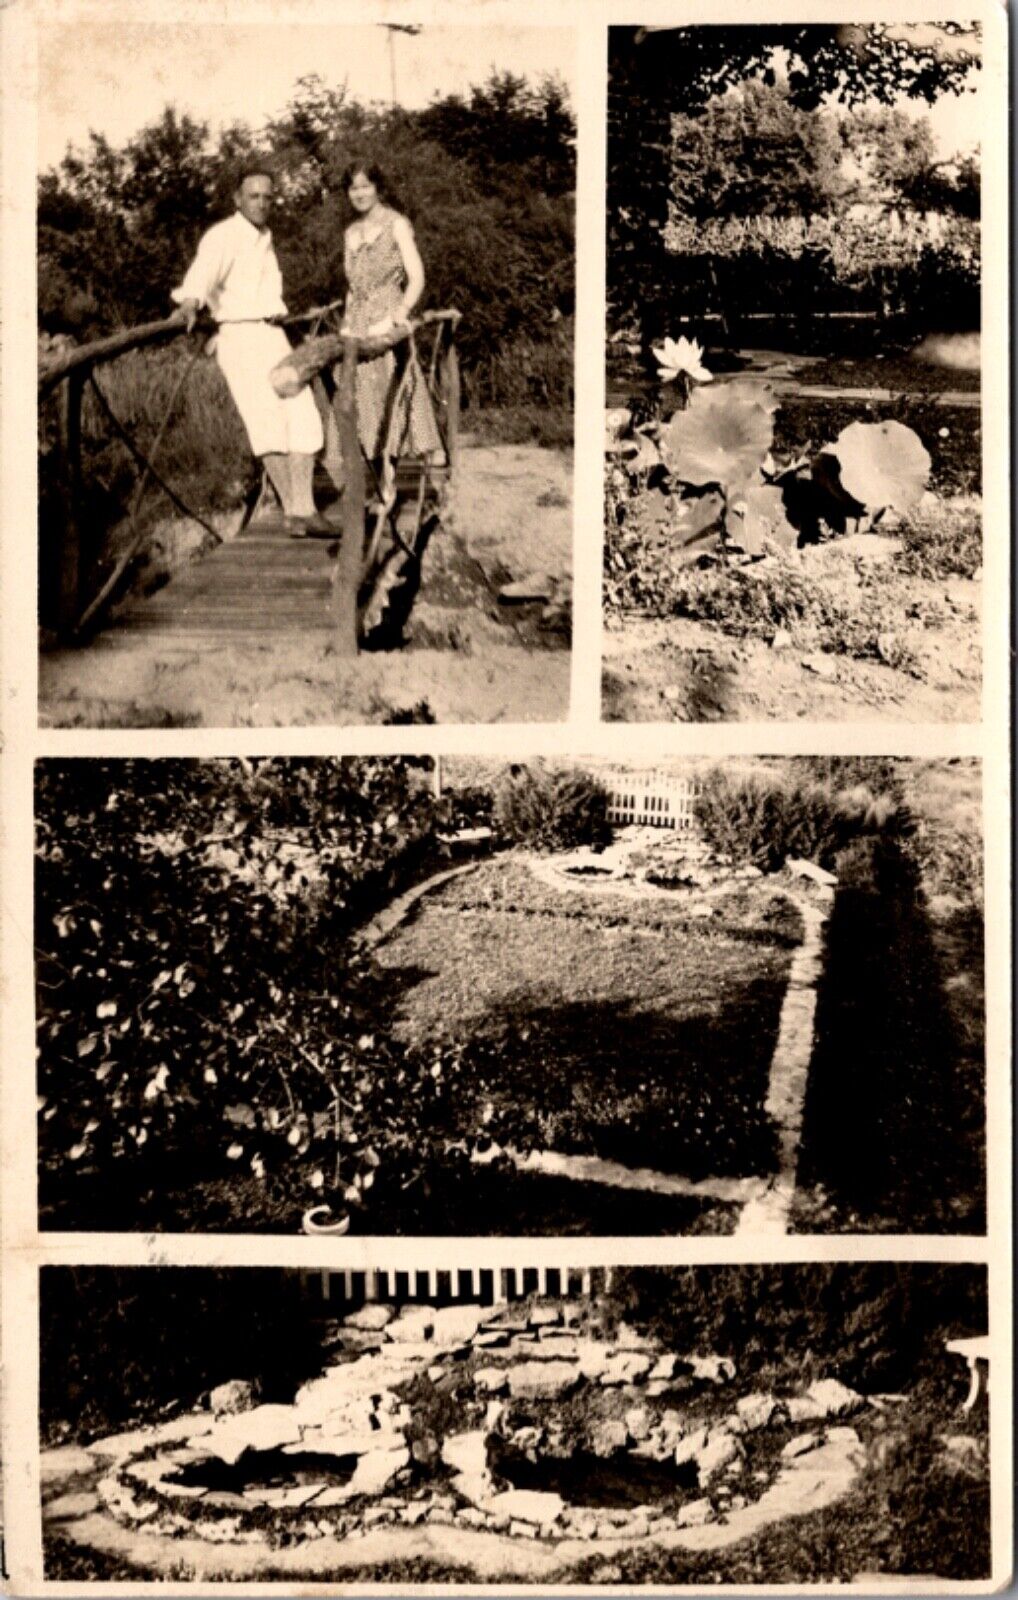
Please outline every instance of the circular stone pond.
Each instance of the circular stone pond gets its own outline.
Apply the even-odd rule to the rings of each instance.
[[[797,1395],[744,1392],[733,1360],[710,1353],[675,1352],[623,1325],[609,1335],[578,1322],[577,1302],[542,1302],[499,1308],[368,1306],[346,1318],[339,1330],[330,1367],[300,1389],[289,1404],[258,1404],[248,1385],[232,1383],[212,1392],[211,1408],[98,1441],[88,1448],[94,1476],[84,1491],[79,1477],[45,1507],[46,1524],[79,1543],[116,1548],[114,1533],[132,1529],[157,1567],[187,1557],[207,1574],[217,1570],[199,1551],[219,1547],[223,1570],[246,1570],[242,1554],[303,1551],[299,1570],[309,1573],[349,1543],[370,1540],[371,1560],[398,1559],[412,1529],[434,1535],[428,1549],[463,1555],[462,1534],[479,1560],[486,1534],[509,1571],[515,1543],[547,1545],[565,1565],[597,1547],[645,1540],[701,1548],[731,1543],[777,1519],[831,1503],[849,1490],[866,1455],[852,1418],[869,1403],[833,1378],[818,1381]]]

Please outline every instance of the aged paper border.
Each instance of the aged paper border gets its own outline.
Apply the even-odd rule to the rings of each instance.
[[[914,1593],[989,1592],[1009,1580],[1012,1548],[1011,1179],[1009,852],[1010,785],[1008,636],[1010,577],[1007,253],[1007,35],[1004,8],[988,0],[949,9],[984,22],[984,67],[977,112],[983,131],[984,716],[978,725],[811,724],[607,725],[599,724],[601,503],[603,367],[606,26],[610,23],[747,22],[744,0],[715,0],[708,13],[688,0],[343,0],[187,0],[164,6],[156,0],[11,0],[0,12],[5,93],[2,100],[3,268],[2,436],[3,768],[4,1073],[1,1081],[4,1267],[2,1317],[5,1392],[2,1424],[8,1593],[73,1595],[77,1586],[42,1579],[38,1444],[38,1268],[47,1263],[398,1266],[420,1262],[430,1247],[424,1239],[320,1241],[242,1236],[38,1234],[36,1224],[32,970],[32,764],[43,756],[416,753],[597,754],[647,761],[668,754],[841,753],[979,757],[983,766],[987,953],[988,1232],[986,1237],[796,1236],[754,1248],[753,1239],[570,1239],[570,1257],[580,1264],[856,1260],[986,1261],[991,1272],[993,1578],[980,1583],[911,1582],[898,1586]],[[71,49],[75,22],[92,16],[146,21],[326,23],[402,20],[444,23],[573,25],[577,29],[579,81],[577,383],[574,524],[575,626],[569,723],[488,727],[124,731],[40,730],[36,727],[35,586],[34,25],[40,14],[66,25]],[[756,0],[753,21],[926,20],[942,13],[927,2],[835,6],[830,0]],[[467,1240],[455,1244],[462,1264],[557,1261],[555,1240]],[[302,1584],[308,1593],[374,1592],[379,1585]],[[90,1584],[96,1593],[145,1594],[151,1584]],[[279,1593],[280,1585],[222,1583],[223,1593]],[[510,1595],[528,1592],[519,1585],[474,1585],[477,1592]],[[451,1240],[433,1241],[436,1261],[446,1256]]]

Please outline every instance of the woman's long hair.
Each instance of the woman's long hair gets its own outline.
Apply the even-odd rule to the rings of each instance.
[[[380,201],[394,211],[407,215],[406,208],[394,190],[386,173],[378,164],[365,158],[353,158],[346,166],[341,177],[340,184],[343,195],[348,199],[350,187],[357,176],[363,175],[375,186]]]

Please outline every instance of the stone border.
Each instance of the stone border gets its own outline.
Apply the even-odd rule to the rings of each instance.
[[[779,1132],[779,1169],[762,1192],[749,1198],[737,1225],[736,1234],[786,1235],[795,1192],[804,1108],[814,1044],[818,984],[822,973],[828,906],[818,906],[800,897],[795,901],[805,926],[805,938],[794,954],[779,1021],[778,1036],[772,1058],[764,1109],[776,1122]]]
[[[360,930],[360,936],[368,948],[375,948],[400,926],[417,902],[428,893],[454,878],[476,871],[481,861],[472,861],[441,870],[419,884],[397,896],[370,919]]]
[[[842,1422],[867,1402],[834,1379],[816,1381],[802,1394],[784,1400],[767,1393],[746,1394],[713,1422],[664,1404],[681,1378],[708,1388],[732,1382],[736,1367],[727,1357],[673,1354],[622,1324],[609,1341],[578,1330],[577,1308],[568,1302],[546,1302],[499,1310],[473,1304],[433,1307],[368,1305],[346,1318],[341,1335],[347,1357],[302,1387],[291,1404],[236,1408],[252,1398],[249,1385],[231,1383],[213,1391],[212,1403],[221,1407],[97,1441],[86,1450],[43,1452],[43,1481],[80,1478],[83,1456],[102,1473],[95,1491],[66,1492],[44,1504],[45,1523],[77,1543],[148,1561],[158,1571],[178,1570],[185,1547],[204,1576],[232,1568],[285,1567],[294,1541],[306,1551],[300,1569],[307,1574],[336,1565],[335,1548],[344,1545],[340,1566],[399,1559],[402,1541],[436,1540],[448,1559],[468,1559],[463,1539],[511,1570],[518,1550],[543,1546],[560,1567],[591,1555],[654,1541],[664,1547],[719,1548],[747,1537],[770,1522],[827,1504],[848,1492],[866,1458],[856,1431]],[[488,1468],[488,1441],[496,1434],[517,1448],[542,1446],[542,1427],[505,1432],[508,1402],[563,1400],[583,1384],[619,1395],[621,1415],[593,1425],[591,1447],[596,1454],[687,1465],[701,1492],[672,1515],[653,1505],[612,1509],[567,1504],[558,1494],[503,1487]],[[394,1392],[422,1370],[435,1378],[467,1355],[484,1361],[471,1369],[475,1411],[483,1423],[444,1440],[438,1449],[453,1478],[414,1490],[410,1473],[412,1409]],[[349,1482],[224,1491],[179,1483],[180,1469],[208,1460],[236,1464],[248,1450],[358,1457]],[[739,1492],[748,1435],[778,1424],[812,1429],[785,1442],[777,1474],[754,1502]],[[265,1516],[282,1537],[278,1544],[266,1538]],[[366,1550],[384,1529],[385,1546]]]

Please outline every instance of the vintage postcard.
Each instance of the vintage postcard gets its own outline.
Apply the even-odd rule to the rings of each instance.
[[[860,14],[816,0],[694,7],[679,0],[222,0],[14,0],[2,9],[3,992],[0,1592],[11,1595],[761,1593],[988,1594],[1010,1583],[1013,1553],[1009,389],[1007,28],[994,0],[935,15],[918,0],[876,0]]]

